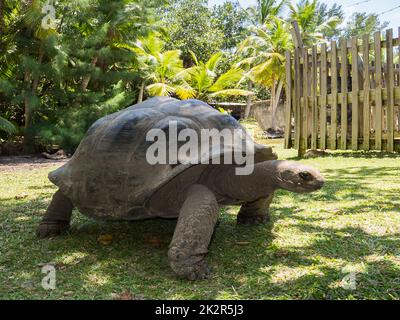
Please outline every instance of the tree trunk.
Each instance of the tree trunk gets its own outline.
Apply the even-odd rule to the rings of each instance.
[[[280,97],[282,90],[283,86],[283,82],[280,80],[277,87],[275,86],[275,82],[272,86],[277,88],[274,94],[274,100],[271,99],[271,104],[272,110],[271,108],[272,116],[271,114],[272,120],[272,129],[276,130],[277,129],[276,122],[276,111],[279,103]]]
[[[138,99],[137,103],[141,103],[143,100],[145,85],[145,84],[143,81],[140,87]]]
[[[33,106],[31,105],[32,97],[35,93],[39,82],[39,74],[34,75],[34,78],[32,79],[31,71],[27,68],[24,73],[24,130],[23,149],[25,153],[32,153],[34,150],[34,139],[32,131],[31,132],[33,113]],[[42,44],[39,46],[38,59],[39,64],[41,63],[44,54]],[[33,4],[33,0],[31,0],[26,3],[26,8],[30,8]],[[33,29],[28,29],[29,34],[33,35]]]
[[[271,95],[270,107],[271,109],[271,127],[274,131],[276,126],[275,123],[275,115],[274,111],[275,99],[275,90],[276,84],[274,79],[272,80]]]
[[[39,80],[39,73],[34,76],[32,87],[32,92],[34,93],[36,90],[38,86]],[[44,54],[43,47],[43,43],[41,43],[39,48],[38,63],[40,65],[41,65],[43,58]]]
[[[24,152],[29,153],[33,152],[33,137],[31,131],[30,133],[31,127],[32,109],[30,101],[31,97],[30,95],[31,93],[31,84],[30,80],[31,76],[30,72],[27,69],[24,74],[25,91],[24,98],[24,133],[23,148]]]
[[[3,9],[4,11],[4,5],[3,0],[0,0],[0,34],[3,34],[4,28],[4,14]]]
[[[86,90],[91,79],[91,75],[90,74],[88,75],[83,78],[82,85],[81,87],[82,91],[86,91]],[[99,57],[95,56],[92,61],[91,64],[91,65],[93,68],[96,64],[98,60],[98,58]]]
[[[23,148],[26,153],[30,153],[34,151],[34,141],[31,130],[32,118],[32,108],[30,99],[35,95],[39,83],[40,75],[40,70],[33,78],[31,83],[31,74],[27,69],[25,72],[24,79],[26,91],[24,99],[24,115],[25,119],[24,134]],[[38,58],[38,64],[41,65],[44,56],[43,45],[41,42],[39,49]]]
[[[249,95],[247,97],[247,105],[246,105],[244,118],[247,119],[249,116],[251,110],[252,102],[252,97],[253,96]],[[252,89],[252,83],[249,79],[248,86],[248,91],[251,91]]]

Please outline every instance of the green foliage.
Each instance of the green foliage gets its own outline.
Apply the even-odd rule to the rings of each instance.
[[[225,50],[234,51],[236,47],[246,36],[248,32],[247,27],[249,23],[248,18],[248,14],[240,7],[239,3],[229,2],[231,1],[225,1],[222,5],[214,6],[212,12],[212,16],[219,30],[221,30],[223,34],[223,41],[221,49]]]
[[[6,106],[8,117],[15,119],[20,126],[24,125],[25,145],[32,145],[34,136],[37,135],[47,141],[60,143],[63,148],[75,148],[89,125],[100,116],[110,111],[120,109],[133,102],[141,79],[138,68],[131,68],[137,64],[137,54],[125,48],[123,44],[130,45],[159,26],[152,19],[155,9],[164,1],[160,0],[129,0],[107,1],[103,0],[83,1],[59,1],[55,3],[56,15],[55,28],[43,29],[41,23],[44,15],[41,11],[46,1],[14,1],[6,5],[5,36],[0,39],[0,47],[6,53],[0,57],[0,106]],[[119,99],[122,91],[128,99]],[[114,108],[109,107],[110,102]]]
[[[380,31],[384,29],[388,26],[388,22],[381,22],[377,14],[368,14],[364,12],[360,13],[356,12],[351,17],[347,23],[346,27],[343,33],[345,37],[361,36],[364,34],[370,34],[376,31]]]
[[[133,93],[127,92],[124,88],[122,80],[119,84],[115,85],[112,90],[112,94],[108,100],[103,100],[101,96],[98,103],[93,101],[97,100],[93,97],[92,103],[78,107],[74,107],[65,109],[58,108],[54,110],[48,109],[41,113],[42,121],[38,122],[34,129],[37,136],[41,137],[41,142],[45,144],[52,144],[59,145],[70,153],[74,151],[89,128],[96,120],[106,115],[117,111],[125,107],[131,103],[133,99]]]
[[[289,26],[287,22],[275,16],[269,16],[267,21],[261,26],[252,28],[252,34],[243,42],[239,48],[239,52],[244,57],[237,65],[244,66],[249,70],[246,76],[253,82],[264,87],[270,87],[270,92],[272,117],[272,128],[275,129],[276,121],[276,111],[281,94],[285,77],[285,51],[292,49],[292,44],[289,30]]]
[[[316,23],[318,26],[331,25],[330,27],[325,27],[321,30],[323,30],[323,35],[328,39],[326,40],[331,40],[332,38],[336,38],[341,35],[341,30],[338,26],[343,23],[344,19],[344,11],[341,5],[335,3],[329,8],[327,4],[322,2],[318,2],[316,10],[317,21]]]
[[[239,66],[246,66],[250,71],[248,74],[251,80],[264,86],[271,86],[271,83],[279,79],[284,80],[285,70],[285,51],[291,49],[292,45],[288,24],[284,21],[280,19],[271,17],[269,22],[260,27],[254,27],[251,29],[252,33],[239,47],[239,51],[244,58],[239,62]]]
[[[256,6],[250,7],[249,6],[248,10],[249,17],[253,25],[257,26],[258,25],[263,25],[267,22],[270,17],[278,17],[282,14],[283,10],[289,1],[287,0],[258,0]]]
[[[301,0],[296,5],[292,4],[288,4],[290,11],[290,18],[297,21],[301,30],[303,42],[306,46],[308,46],[325,41],[325,37],[331,37],[338,33],[338,27],[343,21],[343,12],[340,6],[334,5],[332,8],[328,9],[326,5],[322,5],[318,0]]]
[[[338,28],[344,17],[342,6],[335,4],[329,7],[320,0],[301,0],[295,3],[285,0],[259,0],[255,6],[245,10],[231,0],[210,9],[206,0],[142,0],[61,0],[54,2],[56,15],[54,23],[50,28],[42,28],[42,21],[45,15],[42,11],[48,0],[9,0],[0,2],[0,129],[2,138],[12,134],[23,134],[26,151],[30,151],[37,138],[73,150],[91,123],[102,115],[142,100],[147,95],[169,95],[185,99],[194,97],[205,100],[226,99],[237,100],[249,94],[248,88],[249,78],[255,83],[251,90],[257,93],[257,98],[279,99],[284,73],[284,51],[291,48],[288,20],[293,19],[298,20],[305,45],[309,46],[343,35],[348,37],[383,29],[388,24],[379,22],[378,16],[361,13],[354,14],[343,31]]]
[[[149,84],[146,88],[151,96],[168,96],[176,92],[174,85],[176,81],[176,75],[183,70],[183,63],[180,57],[181,53],[179,50],[164,50],[165,42],[159,38],[160,34],[150,34],[148,37],[139,39],[131,49],[138,54],[139,69],[143,74],[143,84]]]
[[[208,8],[206,0],[174,0],[168,8],[163,13],[163,25],[168,30],[169,38],[168,43],[169,49],[179,49],[182,53],[182,58],[185,66],[191,66],[193,63],[190,51],[194,52],[197,57],[202,61],[206,61],[216,52],[222,48],[224,41],[224,33],[219,29],[218,24],[210,9]]]
[[[16,129],[14,125],[9,121],[2,117],[0,117],[0,131],[3,131],[11,135],[12,134],[16,133],[17,130]]]
[[[160,39],[158,34],[152,34],[145,38],[140,38],[134,46],[128,48],[138,54],[139,69],[146,75],[143,83],[147,85],[146,88],[150,96],[176,96],[182,99],[196,98],[208,101],[216,97],[223,96],[241,96],[251,94],[249,92],[236,87],[243,76],[243,71],[237,67],[228,69],[225,72],[219,73],[218,67],[223,57],[223,53],[215,53],[204,63],[199,59],[194,52],[189,51],[192,60],[195,65],[189,68],[183,68],[183,63],[180,58],[180,50],[164,50],[165,42]]]
[[[233,67],[224,73],[218,76],[217,71],[218,65],[222,57],[222,53],[217,53],[211,56],[207,62],[199,62],[195,54],[191,53],[196,64],[192,67],[184,70],[177,75],[180,82],[176,90],[176,95],[182,99],[187,99],[194,98],[206,101],[209,101],[216,97],[239,96],[247,96],[252,94],[252,92],[238,88],[237,87],[243,77],[243,70],[237,67]]]

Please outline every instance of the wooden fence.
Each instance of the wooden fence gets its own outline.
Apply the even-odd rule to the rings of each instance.
[[[287,97],[285,107],[285,148],[296,147],[299,151],[299,155],[303,154],[306,149],[336,149],[400,151],[400,65],[395,63],[400,57],[400,27],[398,37],[394,39],[392,28],[386,31],[385,37],[379,32],[359,38],[355,37],[351,39],[342,38],[329,44],[323,44],[309,48],[296,48],[293,53],[286,52],[286,89]]]

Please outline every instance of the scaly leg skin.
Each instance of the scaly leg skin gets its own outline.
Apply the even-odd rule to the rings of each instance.
[[[37,237],[42,238],[54,236],[61,234],[69,229],[73,206],[70,200],[65,196],[64,196],[59,189],[53,196],[52,200],[48,208],[42,221],[38,227],[36,233]]]
[[[244,225],[255,225],[264,224],[270,221],[269,208],[273,198],[273,193],[267,197],[259,199],[253,202],[249,202],[242,205],[240,210],[237,216],[237,223]]]
[[[191,280],[203,279],[209,277],[210,271],[204,259],[208,251],[208,247],[218,218],[219,208],[215,195],[206,187],[202,185],[197,184],[189,187],[185,200],[181,208],[173,238],[170,245],[168,255],[170,266],[179,277]]]

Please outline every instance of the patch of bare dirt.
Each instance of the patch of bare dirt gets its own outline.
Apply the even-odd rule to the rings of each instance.
[[[62,165],[70,159],[63,159],[57,160],[51,159],[47,159],[40,156],[0,156],[0,172],[6,172],[19,170],[23,169],[32,170],[49,166],[56,164]]]

